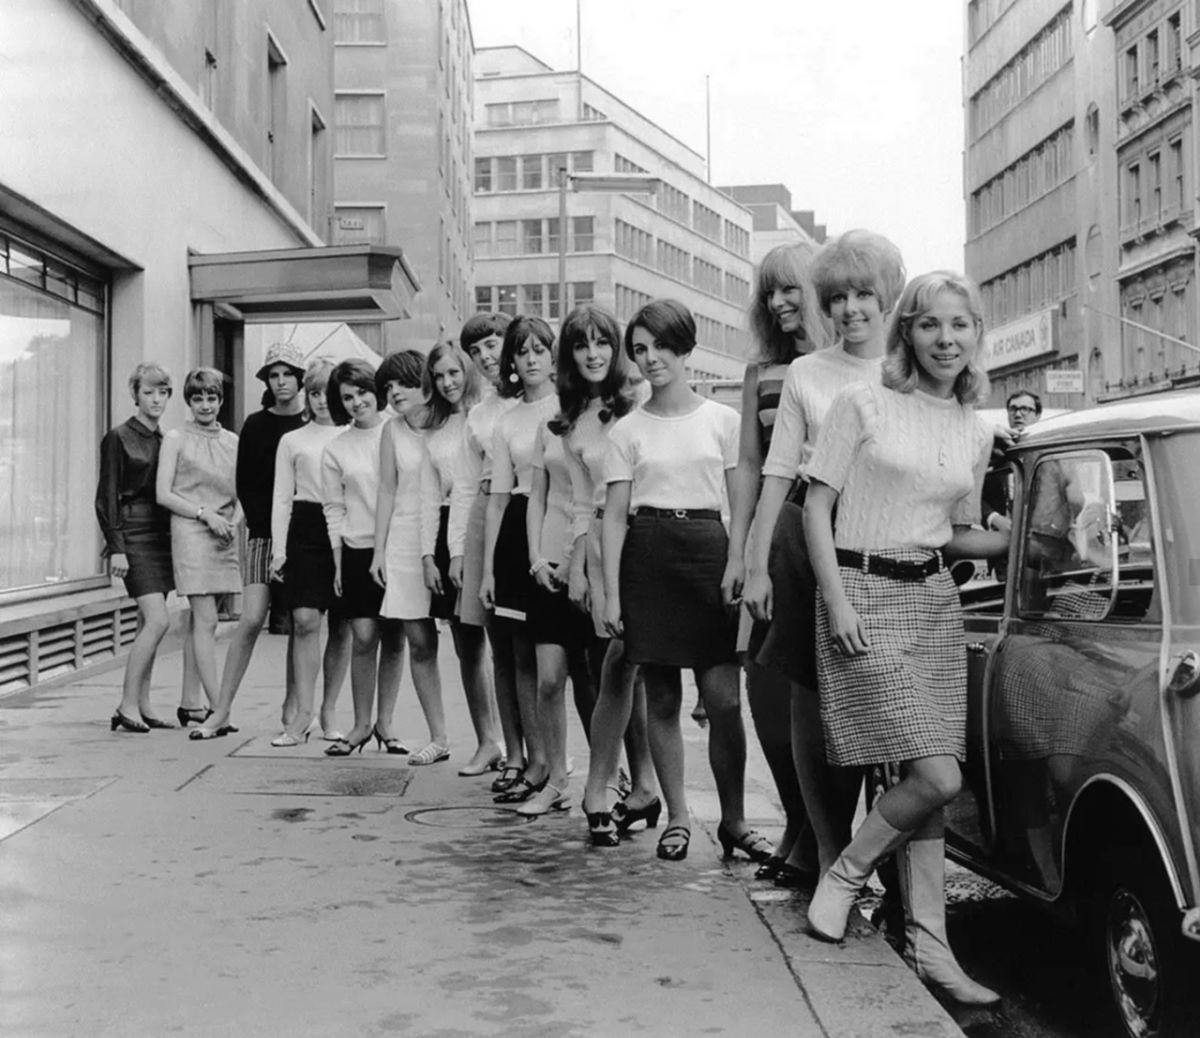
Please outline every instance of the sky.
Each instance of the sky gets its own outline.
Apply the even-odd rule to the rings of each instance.
[[[901,248],[910,275],[938,268],[962,269],[965,218],[962,191],[963,117],[961,87],[964,5],[946,0],[638,0],[582,0],[583,73],[703,155],[705,151],[705,75],[711,78],[713,184],[782,183],[791,190],[794,209],[812,209],[831,234],[862,226],[887,235]],[[558,70],[575,68],[575,0],[468,0],[476,47],[518,44]]]

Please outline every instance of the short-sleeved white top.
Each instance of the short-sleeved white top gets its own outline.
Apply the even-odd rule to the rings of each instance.
[[[491,493],[529,494],[533,453],[537,431],[542,424],[558,412],[559,402],[556,394],[550,393],[533,402],[522,401],[506,411],[496,420],[492,448]]]
[[[865,550],[897,548],[940,548],[950,541],[953,526],[978,523],[982,485],[994,438],[990,427],[971,407],[960,404],[955,398],[940,399],[920,391],[901,393],[878,384],[858,383],[838,394],[829,410],[806,470],[809,479],[820,481],[839,491],[835,536],[837,547]]]
[[[725,472],[737,467],[740,418],[734,409],[706,398],[696,409],[684,416],[659,417],[640,406],[613,424],[609,437],[611,448],[605,463],[605,483],[632,481],[630,508],[644,507],[721,510],[724,502]]]

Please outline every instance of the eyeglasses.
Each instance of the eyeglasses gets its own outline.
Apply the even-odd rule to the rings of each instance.
[[[1036,407],[1025,405],[1010,405],[1007,409],[1010,414],[1021,414],[1030,415],[1038,413]]]

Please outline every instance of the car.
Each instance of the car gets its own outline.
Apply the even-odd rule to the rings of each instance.
[[[1031,427],[989,475],[1013,524],[1008,559],[996,566],[978,564],[960,589],[967,649],[968,747],[962,792],[946,811],[948,855],[1016,893],[1067,915],[1080,925],[1117,1019],[1131,1038],[1200,1034],[1196,1012],[1200,967],[1200,390],[1184,390],[1119,401],[1043,420]]]

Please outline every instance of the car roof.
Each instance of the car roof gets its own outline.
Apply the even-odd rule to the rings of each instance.
[[[1021,438],[1019,446],[1023,449],[1067,442],[1086,441],[1115,437],[1196,428],[1200,428],[1200,389],[1186,389],[1127,398],[1044,419],[1029,428]]]

